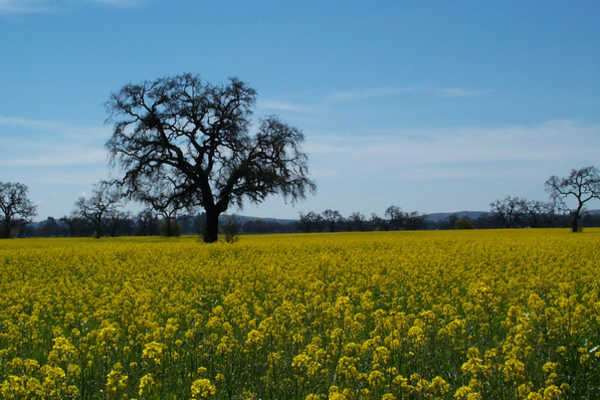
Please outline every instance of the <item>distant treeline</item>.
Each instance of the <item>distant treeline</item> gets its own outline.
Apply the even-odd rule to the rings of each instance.
[[[374,213],[367,217],[357,211],[345,217],[337,210],[328,209],[320,213],[314,212],[301,213],[298,220],[281,222],[271,219],[249,219],[245,217],[230,216],[222,219],[221,226],[236,225],[236,232],[250,234],[362,231],[465,229],[514,228],[537,227],[570,227],[571,215],[567,212],[561,212],[548,204],[509,196],[491,203],[489,213],[455,213],[443,218],[434,218],[415,212],[404,212],[397,206],[389,206],[382,217]],[[205,214],[180,216],[172,220],[167,220],[147,211],[144,211],[134,216],[123,212],[109,215],[102,222],[102,229],[106,236],[158,235],[175,236],[182,234],[202,234],[205,226]],[[77,237],[92,236],[96,235],[97,225],[84,218],[73,216],[66,216],[59,219],[50,217],[44,221],[25,225],[18,236],[25,237]],[[584,213],[583,224],[589,227],[600,226],[600,214]]]
[[[206,218],[204,213],[197,215],[185,215],[169,220],[157,216],[146,212],[134,216],[126,213],[113,214],[103,219],[102,223],[102,230],[106,236],[139,236],[152,235],[175,236],[183,234],[203,234]],[[57,219],[52,217],[40,222],[26,224],[16,236],[25,237],[76,237],[97,236],[97,225],[85,218],[69,216]],[[292,233],[298,231],[295,223],[281,223],[271,220],[253,219],[240,223],[235,216],[223,219],[222,226],[233,223],[238,226],[238,231],[242,233]]]
[[[508,196],[504,199],[495,201],[490,204],[490,211],[485,213],[455,213],[443,218],[434,218],[414,212],[404,212],[397,206],[389,206],[382,218],[373,212],[369,218],[358,212],[353,213],[346,217],[342,216],[339,211],[328,209],[321,213],[311,212],[301,214],[296,226],[298,231],[303,232],[369,231],[384,230],[418,230],[520,228],[567,227],[571,226],[572,216],[570,212],[561,210],[550,203],[546,203]],[[600,214],[584,213],[582,222],[586,227],[600,227]]]
[[[175,236],[183,234],[201,234],[206,242],[215,242],[220,232],[228,242],[234,242],[238,233],[276,233],[396,230],[564,227],[571,227],[573,232],[582,232],[583,226],[600,227],[600,210],[586,212],[586,203],[593,200],[600,200],[600,169],[591,166],[571,170],[567,177],[560,178],[554,175],[546,180],[545,187],[551,200],[547,202],[511,196],[490,202],[490,212],[465,212],[422,215],[415,211],[406,213],[399,206],[391,205],[385,211],[382,218],[374,212],[368,217],[357,211],[345,217],[337,210],[327,209],[321,212],[312,211],[300,214],[298,221],[241,217],[221,215],[226,209],[222,202],[219,210],[214,210],[215,205],[209,206],[213,211],[191,216],[200,209],[195,202],[180,202],[178,196],[165,192],[167,183],[146,182],[150,192],[144,191],[131,198],[130,194],[121,192],[122,187],[113,182],[103,181],[96,185],[91,196],[79,198],[71,215],[59,219],[51,218],[39,223],[32,223],[32,218],[37,215],[37,208],[28,197],[28,187],[20,183],[0,183],[0,237],[69,236],[95,236],[152,235]],[[134,200],[148,207],[135,216],[123,209],[125,200]],[[567,205],[568,198],[575,207]]]

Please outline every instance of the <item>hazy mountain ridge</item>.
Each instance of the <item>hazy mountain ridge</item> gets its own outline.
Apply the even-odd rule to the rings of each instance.
[[[475,220],[481,217],[487,217],[491,215],[491,212],[487,211],[478,211],[462,210],[464,211],[448,212],[440,212],[424,214],[421,214],[425,221],[436,223],[446,220],[451,216],[455,216],[459,218],[466,217]],[[299,219],[292,219],[265,217],[260,217],[232,214],[223,214],[220,219],[221,223],[230,217],[234,217],[237,223],[243,224],[249,221],[255,221],[257,220],[272,223],[278,223],[283,225],[287,225],[295,223],[299,221]],[[586,214],[593,215],[600,215],[600,209],[593,209],[585,212]],[[32,226],[37,227],[47,221],[43,220],[30,223]],[[194,218],[191,216],[185,215],[178,218]],[[60,225],[61,221],[57,220],[57,221]]]
[[[459,218],[467,217],[473,220],[479,218],[483,216],[489,216],[491,213],[487,211],[459,211],[455,212],[441,212],[426,214],[423,215],[426,221],[433,222],[439,222],[447,219],[451,216],[455,216]]]

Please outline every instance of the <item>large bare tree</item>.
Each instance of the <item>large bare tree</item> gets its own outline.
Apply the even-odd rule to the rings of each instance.
[[[28,197],[28,187],[20,183],[0,182],[0,237],[10,238],[13,231],[17,226],[30,222],[33,217],[37,215],[37,208]]]
[[[274,116],[268,117],[259,122],[256,129],[252,130],[251,116],[257,92],[239,79],[232,78],[227,83],[217,85],[206,82],[190,73],[125,86],[108,100],[109,121],[113,122],[113,133],[106,146],[110,152],[112,163],[123,171],[117,181],[126,193],[131,195],[142,190],[160,177],[166,175],[172,179],[171,195],[182,203],[200,205],[206,210],[206,228],[204,238],[207,243],[217,241],[219,216],[233,204],[241,207],[244,201],[261,202],[269,195],[280,194],[293,201],[304,197],[308,191],[313,191],[316,185],[308,178],[307,157],[300,147],[304,138],[301,131],[284,123]]]
[[[581,221],[584,205],[592,199],[600,199],[600,174],[597,168],[592,166],[576,169],[572,169],[569,175],[563,178],[552,176],[545,182],[546,190],[550,195],[552,201],[566,207],[566,199],[573,197],[576,201],[576,207],[571,212],[572,232],[580,232],[582,229]]]

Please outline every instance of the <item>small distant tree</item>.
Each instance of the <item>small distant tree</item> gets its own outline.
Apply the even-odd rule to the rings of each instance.
[[[419,213],[415,211],[408,213],[406,215],[405,229],[410,230],[416,230],[423,229],[424,225],[425,225],[425,221],[423,216],[419,215]]]
[[[389,226],[391,230],[397,230],[402,229],[406,221],[406,215],[402,211],[400,207],[393,205],[388,207],[385,211],[385,215]]]
[[[573,197],[576,201],[576,208],[571,210],[571,227],[573,232],[582,232],[582,227],[581,220],[585,204],[593,199],[600,199],[600,174],[597,168],[592,166],[576,169],[572,169],[569,175],[563,178],[552,176],[546,180],[545,187],[550,196],[551,200],[559,204],[562,208],[567,209],[566,200]]]
[[[74,236],[89,235],[92,230],[89,222],[86,218],[82,218],[79,214],[74,213],[70,216],[64,216],[60,218],[60,222],[66,226],[67,230],[66,234],[69,236]]]
[[[322,217],[330,232],[335,232],[339,226],[343,223],[343,218],[339,211],[330,209],[327,209],[322,212]]]
[[[348,222],[349,226],[352,230],[363,231],[365,230],[366,219],[364,215],[359,212],[353,212],[348,218]]]
[[[56,219],[52,217],[48,217],[45,221],[41,223],[38,231],[38,235],[44,237],[61,236],[65,234],[62,228],[56,220]]]
[[[298,223],[298,229],[302,232],[322,232],[324,225],[324,220],[322,216],[312,211],[305,214],[300,213],[300,217]]]
[[[87,199],[83,196],[78,199],[75,204],[74,216],[79,216],[89,221],[94,226],[94,235],[97,239],[104,235],[107,221],[117,213],[119,204],[122,196],[112,187],[104,183],[100,183],[94,188],[91,196]]]
[[[527,200],[521,198],[516,196],[508,196],[504,199],[498,200],[490,203],[491,213],[504,227],[509,228],[513,227],[519,223],[523,217],[527,206]]]
[[[473,222],[470,218],[466,217],[460,217],[455,220],[454,225],[455,229],[473,229]]]
[[[28,197],[28,187],[20,183],[6,183],[0,182],[0,237],[6,238],[10,238],[14,230],[18,227],[30,222],[33,217],[37,215],[37,208]]]
[[[457,214],[452,214],[448,216],[446,221],[442,221],[442,227],[448,229],[453,229],[451,228],[459,229],[457,228],[456,227],[456,222],[459,218]]]
[[[154,179],[140,181],[133,189],[131,186],[125,196],[143,203],[150,207],[155,212],[163,218],[160,224],[160,233],[164,236],[179,236],[180,232],[180,228],[177,222],[178,213],[184,209],[191,210],[195,204],[193,196],[177,196],[176,189],[179,185],[175,178],[162,174],[159,170]]]
[[[158,219],[154,211],[150,208],[147,208],[138,213],[136,220],[137,234],[142,235],[153,235],[158,233]]]
[[[531,227],[539,227],[551,225],[553,220],[555,217],[555,205],[551,202],[544,202],[536,200],[526,201],[523,213],[528,225]]]
[[[234,216],[230,215],[221,226],[222,233],[224,234],[225,240],[228,243],[232,243],[236,242],[239,238],[238,237],[241,227]]]
[[[386,222],[384,218],[379,217],[376,213],[372,213],[368,223],[371,227],[372,230],[377,230],[377,231],[381,230],[386,227]]]
[[[130,213],[123,211],[117,209],[113,212],[108,215],[106,219],[106,232],[111,236],[126,235],[130,235],[134,233],[133,222]]]

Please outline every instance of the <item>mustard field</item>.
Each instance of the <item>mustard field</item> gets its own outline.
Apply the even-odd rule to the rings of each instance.
[[[600,230],[588,229],[580,235],[565,230],[523,230],[364,233],[242,236],[238,243],[205,245],[198,238],[28,239],[0,241],[0,399],[272,399],[331,400],[372,399],[600,399]]]

